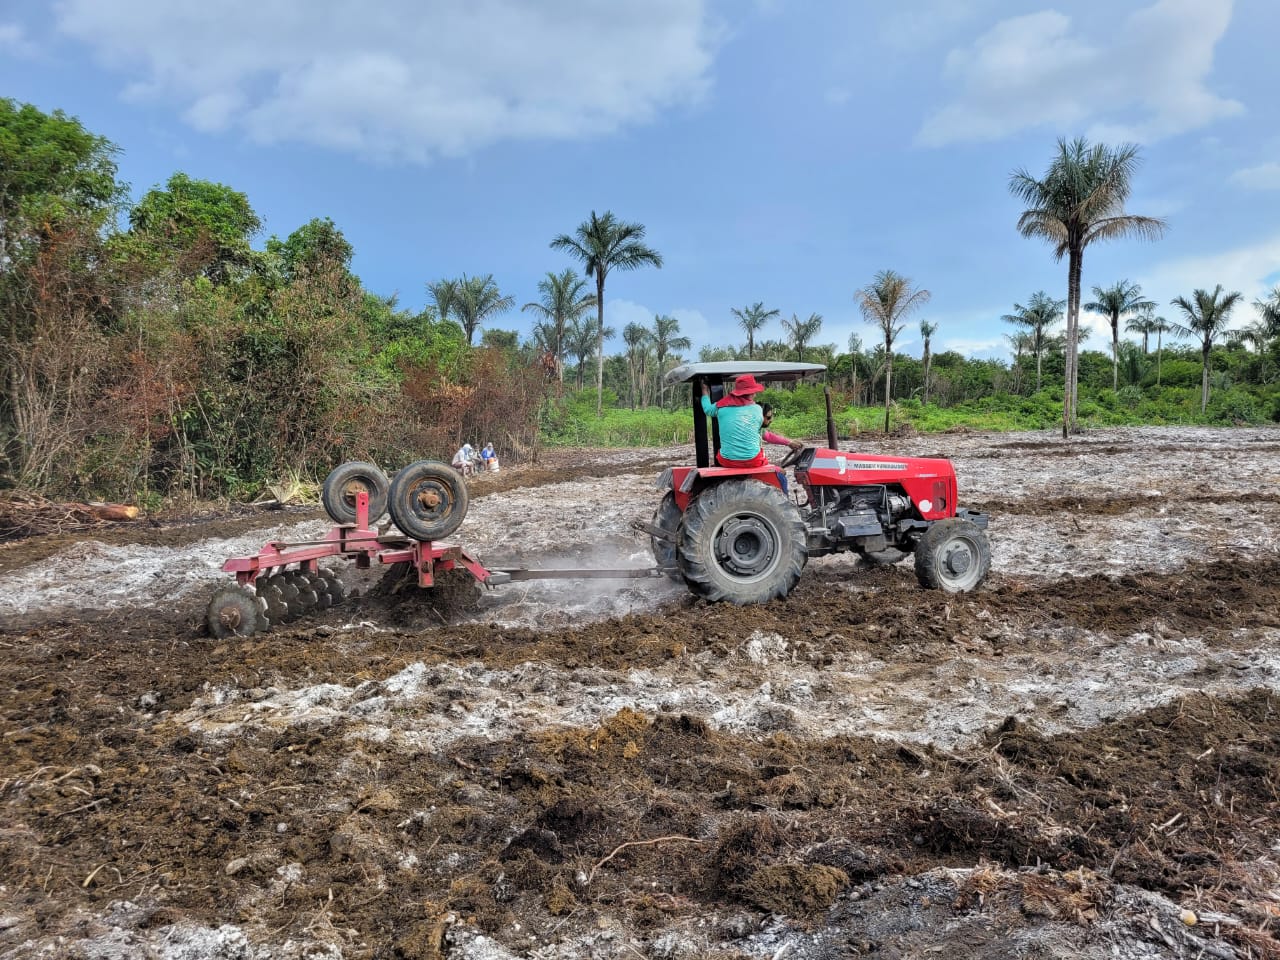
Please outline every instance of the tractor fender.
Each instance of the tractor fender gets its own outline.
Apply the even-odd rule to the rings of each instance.
[[[694,498],[706,488],[731,479],[753,479],[778,488],[785,494],[789,490],[784,470],[770,464],[759,467],[745,468],[710,467],[676,468],[671,469],[671,485],[677,505],[682,513]]]

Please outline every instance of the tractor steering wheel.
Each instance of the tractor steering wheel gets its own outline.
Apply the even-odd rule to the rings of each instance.
[[[791,450],[782,461],[779,462],[778,466],[783,469],[793,466],[800,460],[804,453],[806,448],[802,447],[795,450]]]

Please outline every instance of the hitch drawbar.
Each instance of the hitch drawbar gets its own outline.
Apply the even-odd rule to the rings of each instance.
[[[663,577],[663,573],[657,566],[645,568],[585,569],[514,569],[490,571],[487,584],[498,585],[510,582],[543,579],[641,579]]]

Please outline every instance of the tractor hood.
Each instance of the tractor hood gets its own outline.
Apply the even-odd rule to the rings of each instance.
[[[679,366],[668,372],[665,377],[666,384],[686,383],[700,378],[708,381],[727,380],[749,373],[761,382],[794,381],[826,371],[825,365],[812,363],[765,361],[729,361],[725,362],[691,363]]]

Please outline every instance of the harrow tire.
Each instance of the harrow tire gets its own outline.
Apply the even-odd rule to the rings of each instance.
[[[354,524],[357,518],[356,509],[356,494],[363,490],[369,494],[368,522],[373,525],[386,511],[389,488],[389,480],[375,464],[355,461],[344,463],[333,469],[324,481],[322,489],[322,502],[328,516],[338,524]]]
[[[218,639],[226,639],[234,636],[249,637],[263,627],[259,606],[259,599],[255,594],[240,586],[218,588],[210,601],[206,611],[206,621],[211,635]]]
[[[415,462],[397,472],[390,488],[389,507],[393,521],[404,534],[419,541],[428,542],[443,539],[456,531],[465,517],[469,504],[469,496],[466,484],[461,474],[446,464],[436,461],[424,460]]]
[[[704,490],[685,510],[680,552],[680,567],[689,590],[709,601],[727,600],[736,604],[756,603],[786,596],[796,584],[807,561],[805,524],[798,509],[779,488],[756,480],[729,480]]]
[[[683,578],[679,562],[679,549],[680,527],[683,520],[683,514],[676,503],[674,493],[668,492],[664,496],[654,514],[650,525],[668,532],[674,539],[664,540],[651,535],[651,548],[657,567],[669,578],[678,582]]]
[[[986,532],[970,521],[959,518],[950,518],[934,522],[920,538],[915,548],[915,570],[919,583],[927,589],[939,589],[951,593],[969,592],[977,588],[986,578],[991,562],[990,544]]]

